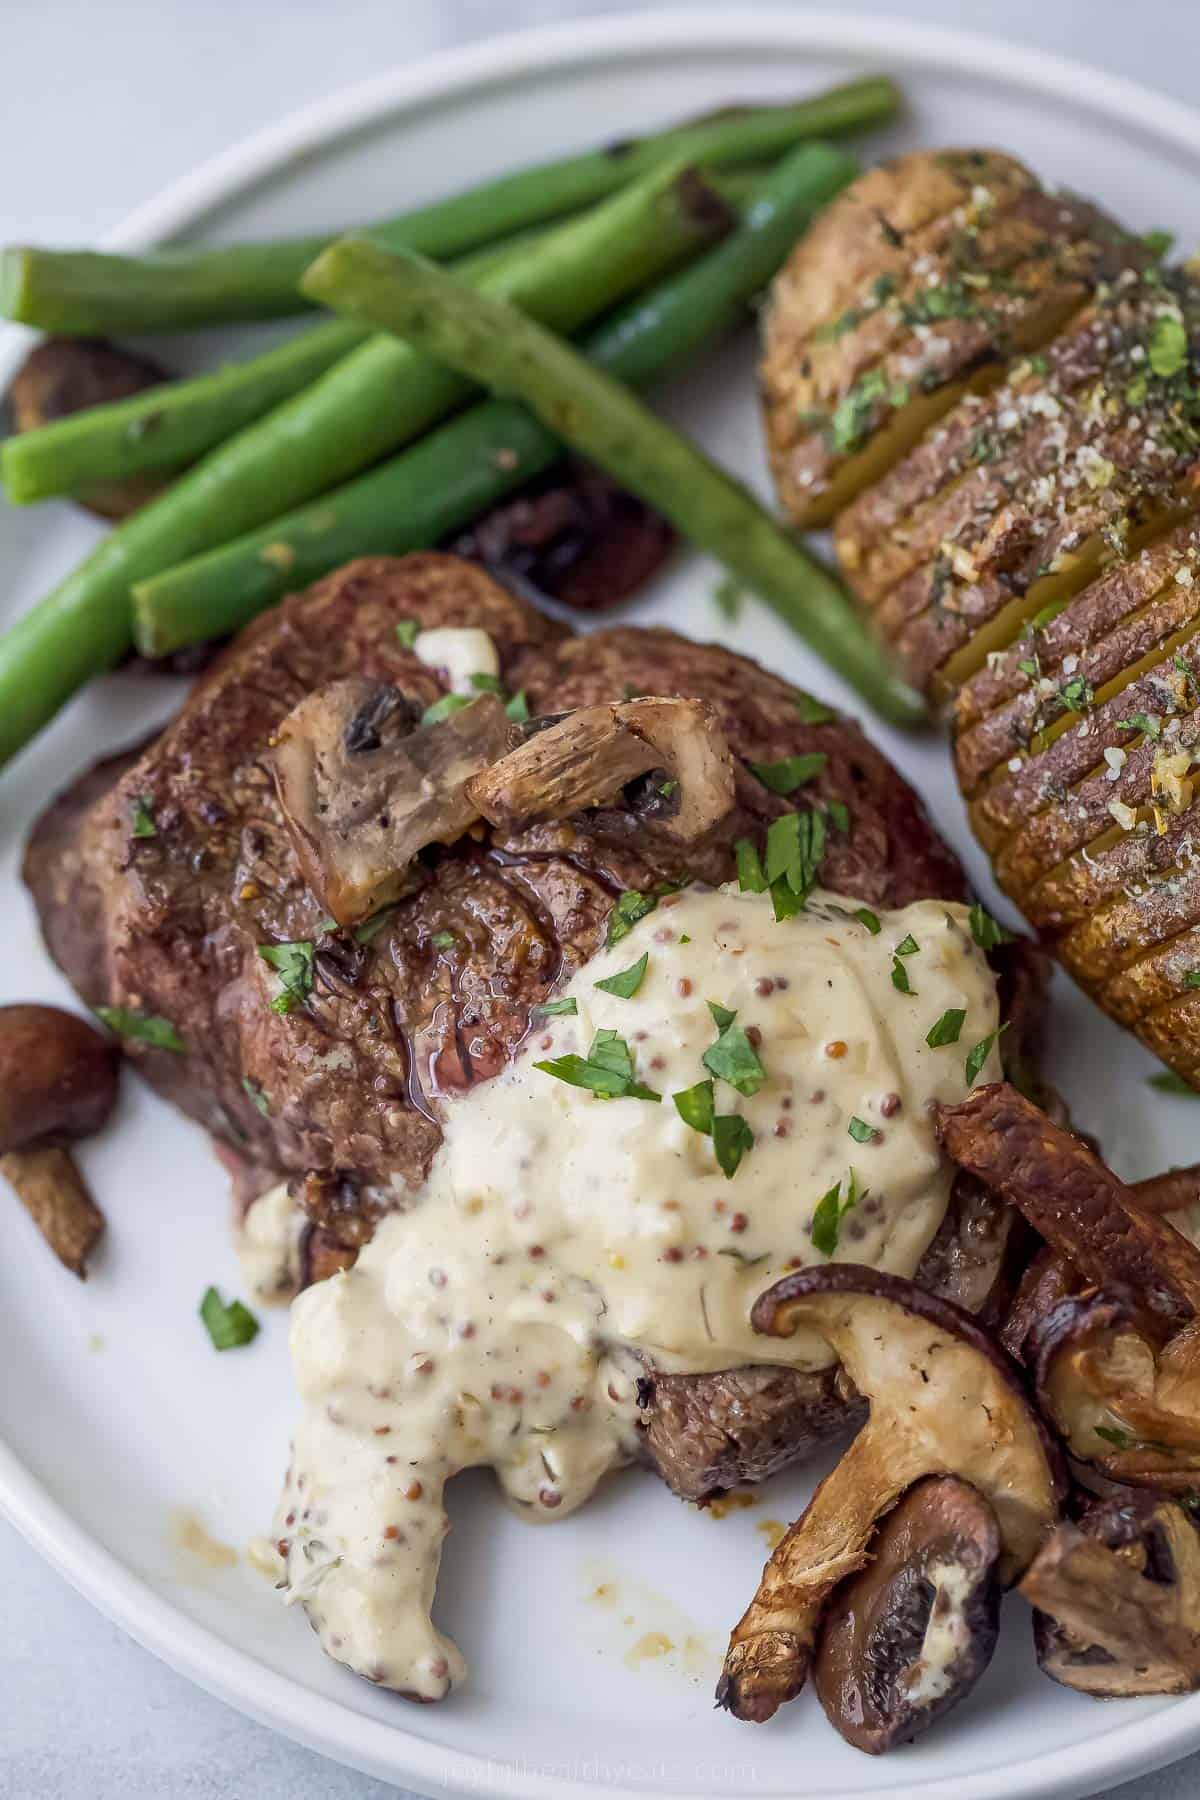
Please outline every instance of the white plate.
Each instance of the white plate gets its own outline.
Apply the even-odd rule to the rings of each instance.
[[[86,1288],[64,1277],[12,1207],[0,1291],[0,1502],[29,1540],[105,1611],[156,1653],[244,1711],[349,1764],[439,1794],[747,1795],[1070,1796],[1093,1792],[1200,1745],[1200,1697],[1097,1707],[1036,1673],[1023,1603],[1010,1601],[1002,1650],[974,1696],[926,1744],[876,1763],[846,1748],[806,1697],[765,1728],[739,1726],[710,1706],[723,1635],[753,1589],[764,1550],[757,1522],[794,1516],[806,1483],[773,1483],[756,1507],[718,1521],[682,1506],[646,1477],[622,1479],[579,1517],[537,1534],[504,1512],[483,1476],[460,1483],[438,1610],[472,1660],[472,1683],[444,1707],[414,1709],[335,1668],[244,1559],[245,1544],[269,1521],[293,1410],[281,1316],[249,1352],[214,1356],[194,1315],[208,1282],[238,1291],[238,1274],[226,1232],[225,1182],[202,1135],[128,1080],[119,1123],[84,1159],[113,1227]],[[312,109],[221,158],[137,214],[110,242],[132,248],[182,233],[219,237],[266,235],[377,216],[514,165],[627,134],[729,99],[788,95],[874,68],[896,73],[912,98],[911,117],[874,147],[984,142],[1022,153],[1046,178],[1079,186],[1131,223],[1200,238],[1200,117],[1123,82],[1003,45],[879,20],[738,11],[732,16],[670,14],[536,31],[390,74]],[[103,749],[133,737],[177,703],[175,684],[121,676],[92,689],[3,780],[0,997],[71,999],[43,952],[15,870],[24,830],[50,791]],[[1131,1176],[1200,1156],[1200,1113],[1147,1091],[1148,1058],[1062,982],[1055,1022],[1055,1069],[1077,1115]],[[731,628],[711,605],[715,570],[688,558],[632,611],[704,636],[725,635],[766,663],[840,701],[848,697],[772,617],[752,604]],[[676,388],[670,410],[733,467],[766,487],[746,341]],[[65,505],[0,515],[0,592],[15,613],[86,549],[94,529]],[[940,747],[874,729],[988,889]],[[216,1572],[173,1543],[173,1511],[198,1512],[212,1535],[242,1552],[238,1566]],[[231,332],[166,349],[179,366],[200,367],[263,337]],[[634,1648],[647,1633],[663,1633],[678,1649],[639,1663]],[[615,1583],[612,1606],[587,1597]]]

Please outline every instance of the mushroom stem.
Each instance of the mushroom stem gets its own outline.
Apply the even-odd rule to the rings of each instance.
[[[0,1157],[0,1173],[9,1181],[47,1243],[63,1265],[81,1280],[86,1279],[87,1261],[104,1229],[104,1217],[96,1205],[70,1152],[62,1147],[44,1146],[10,1151]]]

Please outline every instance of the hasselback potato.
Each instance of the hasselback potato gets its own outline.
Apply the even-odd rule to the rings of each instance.
[[[828,210],[776,281],[766,318],[762,384],[773,467],[782,502],[797,524],[830,521],[844,577],[905,671],[952,718],[956,767],[974,828],[1003,886],[1079,984],[1164,1060],[1200,1088],[1200,798],[1192,766],[1200,752],[1200,281],[1078,199],[1047,194],[1021,165],[989,152],[908,155],[861,178]]]

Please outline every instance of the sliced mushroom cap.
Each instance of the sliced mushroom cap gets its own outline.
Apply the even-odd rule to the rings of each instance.
[[[866,1565],[875,1526],[906,1490],[926,1475],[958,1475],[975,1487],[994,1509],[1001,1538],[999,1576],[1007,1584],[1027,1566],[1056,1517],[1062,1480],[1056,1450],[1024,1391],[1014,1367],[967,1314],[902,1279],[848,1264],[834,1264],[789,1275],[757,1298],[751,1317],[757,1331],[781,1340],[802,1328],[823,1336],[870,1407],[868,1422],[767,1562],[757,1594],[732,1634],[716,1698],[741,1719],[764,1720],[803,1687],[825,1606],[837,1584]]]
[[[1163,1344],[1154,1329],[1155,1323],[1132,1294],[1108,1290],[1063,1298],[1032,1330],[1029,1349],[1039,1401],[1077,1459],[1096,1465],[1111,1480],[1190,1492],[1200,1481],[1200,1329],[1191,1325]]]
[[[119,1049],[78,1016],[50,1006],[18,1004],[0,1007],[0,1172],[12,1185],[41,1233],[64,1266],[83,1279],[88,1258],[104,1228],[104,1221],[66,1145],[99,1131],[109,1118],[117,1097],[120,1062]]]
[[[1140,1209],[1135,1192],[1119,1179],[1081,1139],[1057,1124],[1005,1082],[976,1088],[962,1105],[937,1108],[937,1131],[950,1157],[1021,1211],[1043,1238],[1073,1264],[1090,1283],[1129,1285],[1168,1330],[1186,1323],[1200,1312],[1200,1251],[1162,1216]]]
[[[1028,1342],[1035,1327],[1065,1298],[1081,1284],[1072,1267],[1048,1245],[1043,1244],[1026,1267],[999,1333],[1001,1345],[1016,1360],[1023,1363],[1028,1361]]]
[[[669,804],[655,823],[677,840],[691,843],[731,811],[735,792],[733,759],[713,707],[702,701],[648,697],[624,703],[586,707],[570,714],[560,724],[536,732],[527,742],[470,782],[469,793],[485,819],[505,832],[518,832],[535,823],[567,817],[612,801],[628,784],[649,771],[662,771]]]
[[[916,1738],[971,1690],[991,1661],[998,1631],[1000,1534],[993,1508],[972,1486],[954,1477],[930,1477],[910,1489],[871,1540],[871,1564],[839,1585],[829,1603],[814,1664],[814,1685],[829,1721],[854,1747],[876,1755]]]
[[[51,338],[36,346],[17,372],[8,391],[17,433],[26,432],[58,421],[87,408],[123,400],[168,380],[168,372],[154,359],[119,348],[103,339]],[[141,474],[75,496],[79,504],[103,518],[120,521],[160,493],[167,482],[164,476]]]
[[[407,891],[414,881],[413,858],[427,844],[453,842],[478,819],[478,809],[465,793],[469,778],[504,754],[514,732],[497,697],[485,694],[437,723],[420,725],[418,709],[395,687],[361,678],[347,678],[310,693],[282,722],[272,754],[274,775],[285,819],[310,887],[340,926],[354,925]]]
[[[1149,1494],[1109,1499],[1089,1506],[1078,1524],[1059,1524],[1024,1576],[1019,1589],[1035,1608],[1034,1629],[1040,1667],[1056,1681],[1097,1698],[1188,1693],[1200,1686],[1200,1540],[1195,1525],[1178,1504]]]

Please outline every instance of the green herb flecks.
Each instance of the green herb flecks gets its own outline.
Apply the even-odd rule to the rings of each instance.
[[[712,1079],[706,1079],[687,1089],[675,1092],[672,1098],[680,1118],[692,1129],[705,1136],[711,1136],[715,1109],[714,1104],[714,1084]]]
[[[740,890],[744,892],[762,893],[766,890],[768,883],[759,852],[753,841],[748,838],[742,838],[735,843],[735,856],[737,876]]]
[[[863,925],[870,935],[878,935],[882,930],[881,922],[876,914],[870,908],[862,907],[853,914],[854,918]]]
[[[1004,1025],[989,1034],[973,1046],[969,1052],[965,1064],[965,1075],[968,1086],[974,1086],[993,1048],[1008,1025]]]
[[[278,992],[271,1003],[271,1009],[278,1014],[287,1014],[304,1005],[312,991],[314,979],[314,945],[310,940],[258,946],[258,954],[278,975],[280,984]]]
[[[152,1047],[182,1054],[187,1053],[187,1045],[172,1023],[164,1018],[121,1006],[99,1006],[94,1009],[96,1016],[112,1031],[121,1037],[146,1043]]]
[[[965,1009],[952,1008],[946,1010],[930,1029],[926,1036],[926,1042],[930,1049],[952,1045],[958,1042],[966,1015]]]
[[[772,763],[751,763],[750,767],[759,781],[771,791],[780,795],[788,795],[807,783],[827,764],[828,756],[823,752],[812,752],[787,757]]]
[[[421,722],[423,726],[442,722],[474,703],[475,696],[450,692],[442,696],[427,708],[422,715]]]
[[[858,1116],[852,1116],[849,1121],[847,1130],[852,1139],[861,1144],[873,1142],[878,1135],[875,1128]]]
[[[1147,1077],[1147,1084],[1158,1092],[1175,1097],[1183,1097],[1191,1099],[1200,1099],[1200,1094],[1181,1076],[1174,1071],[1165,1069]]]
[[[449,930],[442,930],[433,934],[429,941],[434,948],[441,949],[449,949],[454,947],[457,942],[456,934]]]
[[[540,1003],[533,1008],[535,1014],[543,1016],[570,1016],[577,1015],[578,1011],[577,1000],[573,997],[569,996]]]
[[[976,945],[985,950],[995,948],[1012,940],[1012,935],[977,901],[969,909],[969,921],[971,933]]]
[[[773,821],[768,830],[766,846],[765,873],[774,900],[777,919],[787,917],[802,908],[815,882],[825,848],[826,830],[824,815],[815,811],[787,813]]]
[[[735,1115],[717,1115],[713,1121],[712,1133],[714,1152],[718,1165],[727,1179],[732,1179],[736,1173],[742,1159],[754,1146],[754,1136],[743,1116]]]
[[[597,989],[623,999],[632,998],[641,986],[648,966],[648,952],[644,952],[638,960],[623,970],[609,977],[595,981],[593,985]]]
[[[661,899],[678,890],[682,884],[664,882],[648,893],[626,889],[618,898],[609,917],[606,938],[607,947],[611,947],[628,935],[637,923],[656,909]]]
[[[832,722],[836,715],[829,707],[806,692],[797,692],[794,698],[794,705],[802,723],[810,725]]]
[[[572,1054],[535,1063],[534,1067],[570,1085],[586,1089],[604,1099],[627,1097],[658,1103],[662,1095],[635,1080],[633,1059],[626,1041],[614,1030],[598,1030],[585,1058]]]
[[[216,1288],[211,1286],[204,1293],[199,1309],[199,1315],[205,1326],[214,1349],[222,1351],[247,1345],[258,1335],[260,1327],[254,1315],[237,1299],[224,1303]]]
[[[260,1114],[264,1117],[270,1117],[270,1107],[268,1097],[262,1088],[248,1077],[243,1077],[242,1086],[245,1093]]]
[[[839,1181],[822,1196],[814,1211],[810,1233],[811,1240],[815,1248],[827,1257],[832,1256],[838,1245],[842,1221],[863,1196],[858,1189],[855,1172],[851,1167],[845,1180],[846,1198],[842,1199],[843,1181]]]
[[[419,621],[414,618],[406,618],[397,622],[395,629],[395,634],[402,647],[412,649],[420,629]]]
[[[151,804],[151,797],[143,794],[134,800],[131,810],[131,836],[135,839],[151,839],[157,837],[158,832]]]
[[[747,1098],[757,1093],[766,1078],[766,1073],[755,1049],[744,1029],[736,1024],[736,1015],[729,1014],[726,1008],[713,1013],[719,1025],[719,1034],[715,1042],[706,1050],[701,1059],[704,1066],[714,1076],[727,1082]]]
[[[1182,318],[1177,311],[1164,311],[1158,317],[1147,348],[1149,362],[1153,375],[1167,381],[1187,368],[1188,361],[1188,337]]]

